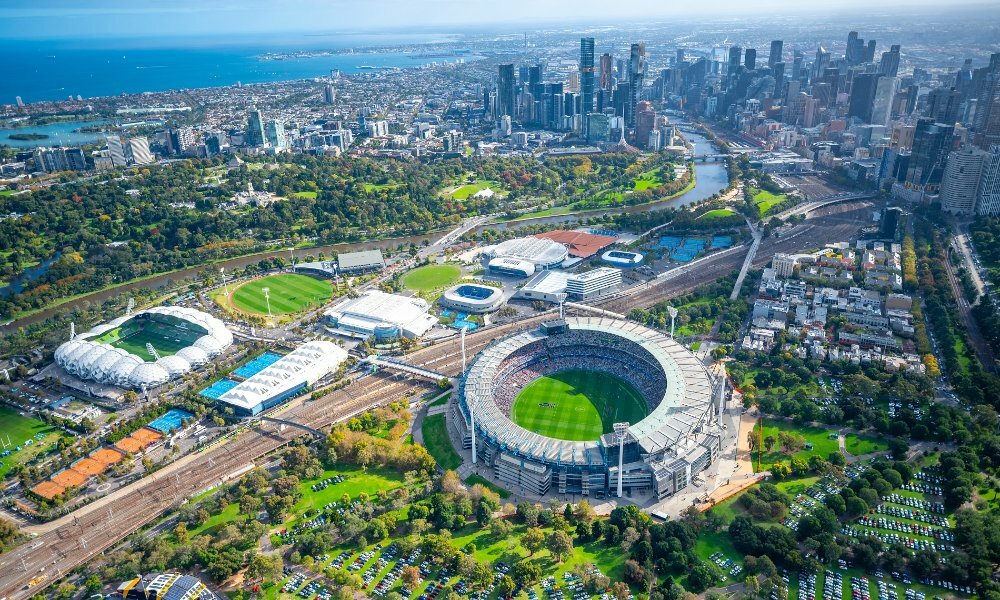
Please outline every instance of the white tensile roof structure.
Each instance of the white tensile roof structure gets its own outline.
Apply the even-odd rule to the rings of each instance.
[[[56,363],[69,373],[79,378],[105,384],[138,389],[149,389],[163,384],[172,379],[183,375],[221,353],[233,343],[233,336],[221,320],[207,313],[184,307],[154,307],[129,316],[124,316],[97,326],[58,347],[54,356]],[[143,314],[148,315],[160,315],[186,322],[207,332],[189,346],[180,350],[174,355],[162,357],[154,362],[150,362],[123,349],[93,340]]]
[[[568,256],[568,249],[564,245],[549,239],[533,237],[523,237],[509,240],[499,243],[491,252],[491,258],[509,258],[527,261],[543,268],[553,267],[564,261]]]
[[[348,299],[326,311],[325,316],[336,324],[337,329],[369,336],[375,334],[376,330],[397,328],[401,335],[414,338],[419,337],[431,329],[437,322],[437,318],[428,313],[429,305],[425,300],[387,293],[377,290],[368,290],[357,298]]]
[[[282,398],[299,387],[313,384],[324,376],[334,371],[347,359],[348,355],[344,349],[329,341],[311,341],[302,345],[269,366],[220,396],[218,401],[235,407],[245,413],[256,414],[273,399]]]

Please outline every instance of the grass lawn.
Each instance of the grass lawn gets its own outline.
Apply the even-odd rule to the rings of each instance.
[[[519,543],[520,538],[526,529],[523,525],[517,525],[509,538],[499,540],[493,537],[488,530],[483,530],[474,524],[455,532],[452,542],[459,550],[472,542],[476,545],[475,558],[480,561],[494,562],[501,560],[510,564],[526,559],[539,565],[544,576],[555,575],[558,585],[563,586],[563,573],[571,571],[575,565],[593,563],[606,575],[614,581],[621,580],[626,556],[618,546],[608,547],[601,541],[579,544],[575,539],[573,553],[564,563],[556,563],[549,552],[544,549],[537,551],[533,557],[529,557],[528,553]],[[543,532],[547,534],[552,532],[551,528],[543,528]]]
[[[403,478],[401,473],[392,470],[372,469],[364,470],[359,467],[345,466],[327,470],[318,478],[304,481],[299,485],[302,496],[290,512],[294,515],[300,515],[307,511],[320,509],[330,502],[339,501],[344,494],[349,495],[353,501],[362,493],[368,494],[371,498],[380,490],[389,491],[403,486]],[[312,485],[336,475],[341,475],[346,477],[345,481],[330,485],[319,491],[312,491]]]
[[[812,449],[806,449],[790,454],[784,453],[777,441],[774,446],[770,452],[764,450],[760,458],[760,467],[757,469],[757,457],[755,452],[754,461],[754,466],[757,471],[768,471],[775,462],[787,462],[796,457],[808,460],[810,456],[817,455],[825,459],[833,452],[839,451],[839,443],[837,439],[828,439],[829,433],[836,433],[830,429],[806,426],[798,426],[790,423],[768,420],[768,424],[764,425],[761,439],[766,439],[772,435],[776,441],[779,436],[779,431],[799,434],[804,437],[807,445],[812,443]],[[757,428],[761,427],[759,422]]]
[[[706,212],[699,216],[698,219],[702,219],[709,220],[729,218],[729,217],[736,216],[736,212],[727,208],[722,209],[714,209]]]
[[[731,537],[725,531],[717,532],[708,531],[706,528],[698,536],[697,542],[694,549],[698,556],[706,561],[710,561],[710,556],[716,552],[721,552],[728,558],[738,563],[742,564],[743,560],[743,554],[738,551],[733,544]]]
[[[453,265],[427,265],[413,270],[407,273],[403,279],[403,285],[407,288],[416,291],[429,291],[444,287],[453,283],[461,277],[461,269]]]
[[[466,478],[464,481],[467,485],[471,486],[476,484],[480,484],[489,489],[497,493],[503,499],[510,497],[510,492],[503,488],[478,475],[474,474]]]
[[[624,380],[602,372],[577,369],[568,369],[533,381],[519,393],[511,409],[511,419],[520,426],[544,436],[573,441],[592,441],[613,430],[613,423],[624,421],[634,424],[646,416],[648,411],[640,393]]]
[[[318,195],[318,192],[310,191],[299,191],[301,192],[296,192],[291,195],[296,198],[312,199],[316,199]]]
[[[378,184],[364,183],[365,191],[369,193],[373,191],[380,191],[390,189],[395,189],[402,186],[402,184]]]
[[[497,182],[487,181],[477,181],[477,182],[460,186],[451,193],[452,198],[459,200],[465,200],[482,190],[489,188],[496,192],[498,191],[499,184]]]
[[[887,451],[889,447],[888,443],[883,440],[870,436],[861,436],[853,434],[847,434],[845,437],[845,449],[851,454],[857,456]]]
[[[428,404],[429,407],[438,406],[446,404],[450,398],[450,393],[444,395],[436,400]]]
[[[33,458],[41,452],[47,451],[59,437],[58,430],[36,419],[20,415],[16,410],[0,405],[0,453],[10,449],[11,454],[0,458],[0,481],[4,478],[10,469],[16,464],[23,464]],[[32,440],[31,445],[26,445],[27,440]]]
[[[230,296],[231,304],[244,312],[268,315],[268,305],[263,292],[263,288],[270,288],[270,314],[280,315],[297,313],[311,307],[319,305],[329,300],[334,292],[330,283],[324,280],[300,274],[278,274],[251,281],[240,286]]]
[[[788,197],[783,194],[774,194],[765,190],[758,190],[754,195],[754,201],[757,205],[760,211],[761,216],[766,215],[772,207],[785,201]]]
[[[423,420],[421,429],[425,445],[428,451],[443,469],[455,469],[462,464],[462,459],[454,449],[448,434],[446,422],[444,413],[427,417]]]
[[[640,174],[640,176],[633,180],[633,189],[636,191],[640,191],[659,186],[664,184],[665,182],[662,176],[662,169],[655,169],[655,170]]]

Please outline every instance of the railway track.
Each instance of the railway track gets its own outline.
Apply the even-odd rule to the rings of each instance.
[[[64,573],[92,559],[146,524],[181,504],[185,499],[225,480],[301,434],[299,430],[282,431],[276,424],[262,424],[243,432],[234,439],[203,454],[186,457],[157,473],[54,522],[52,528],[0,557],[0,600],[18,600],[29,597],[61,578]],[[314,401],[303,402],[282,412],[281,417],[321,429],[370,408],[405,397],[417,388],[428,385],[394,375],[374,374]],[[767,263],[775,252],[791,252],[849,238],[858,228],[862,213],[867,212],[867,203],[853,208],[844,205],[825,215],[818,215],[779,238],[768,238],[761,245],[753,266],[758,267]],[[743,252],[733,252],[699,264],[698,268],[672,278],[653,282],[639,293],[596,303],[599,307],[623,314],[634,308],[647,307],[685,293],[734,271],[743,262]],[[411,363],[456,376],[461,368],[461,350],[455,338],[416,351],[406,358]],[[467,357],[471,358],[494,339],[534,326],[553,315],[548,313],[517,322],[472,333],[466,336]]]

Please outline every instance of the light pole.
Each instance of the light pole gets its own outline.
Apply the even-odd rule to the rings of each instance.
[[[262,291],[265,297],[269,317],[271,317],[272,316],[270,307],[269,302],[269,296],[270,288],[265,286],[262,290]]]
[[[224,267],[220,267],[220,275],[223,281],[224,287],[224,291],[227,297],[228,297],[228,287],[225,276],[225,269]]]
[[[669,315],[671,319],[671,325],[670,336],[673,341],[674,338],[674,330],[675,320],[678,313],[678,309],[672,306],[668,306],[667,309]]]
[[[618,472],[617,493],[617,497],[621,498],[623,494],[623,465],[624,445],[628,434],[629,422],[620,422],[613,425],[614,432],[617,434],[619,443],[619,459]]]

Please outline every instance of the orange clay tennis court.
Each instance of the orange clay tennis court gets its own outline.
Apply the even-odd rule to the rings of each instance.
[[[88,477],[82,473],[73,469],[66,469],[52,476],[51,481],[65,488],[79,487],[88,481]]]
[[[91,454],[90,458],[106,466],[105,467],[116,464],[122,461],[124,457],[120,452],[106,448],[102,448]]]
[[[47,500],[51,500],[65,491],[65,488],[51,481],[43,481],[32,488],[32,492],[38,496]]]
[[[106,465],[89,457],[81,459],[72,465],[72,469],[89,477],[98,475],[106,469]]]

